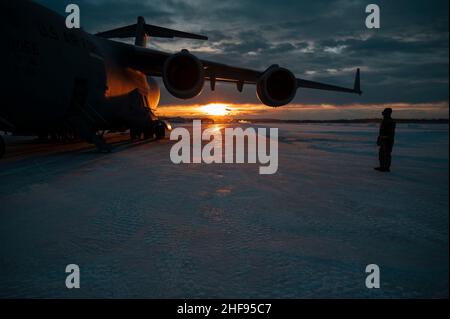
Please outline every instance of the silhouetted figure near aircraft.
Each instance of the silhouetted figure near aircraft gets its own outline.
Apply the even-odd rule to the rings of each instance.
[[[5,152],[5,144],[3,139],[0,135],[0,158],[2,158],[4,156]]]
[[[374,169],[382,172],[390,172],[391,160],[391,154],[393,149],[395,136],[396,125],[395,121],[391,118],[393,110],[391,108],[387,108],[382,112],[383,118],[380,128],[379,135],[377,142],[378,147],[379,145],[379,158],[380,166]]]

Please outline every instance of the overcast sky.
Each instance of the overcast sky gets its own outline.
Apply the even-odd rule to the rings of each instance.
[[[201,57],[229,64],[263,70],[272,64],[279,64],[290,69],[299,77],[349,86],[353,85],[354,71],[359,66],[362,70],[362,85],[364,93],[363,97],[301,89],[293,103],[298,105],[318,105],[341,106],[335,109],[337,118],[350,110],[357,112],[356,104],[367,111],[368,106],[376,105],[380,107],[391,104],[400,105],[406,117],[409,104],[413,115],[425,117],[448,117],[448,75],[449,69],[448,0],[395,0],[378,1],[348,0],[220,0],[94,0],[66,1],[40,0],[40,2],[63,14],[67,3],[78,3],[81,10],[82,26],[86,31],[95,32],[134,23],[138,15],[145,16],[147,23],[205,34],[211,39],[207,42],[192,40],[165,40],[151,39],[150,47],[170,51],[186,48]],[[161,105],[198,104],[216,101],[232,103],[258,104],[254,87],[248,87],[240,95],[233,86],[222,84],[212,95],[207,88],[199,98],[185,102],[172,98],[163,90]],[[369,30],[365,27],[366,5],[375,2],[381,7],[381,30]]]

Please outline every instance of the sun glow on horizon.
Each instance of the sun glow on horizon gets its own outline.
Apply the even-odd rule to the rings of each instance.
[[[268,107],[262,104],[250,103],[236,103],[216,102],[201,104],[182,104],[164,105],[160,106],[157,112],[158,116],[172,117],[199,118],[208,117],[218,121],[230,119],[271,119],[294,120],[298,119],[305,120],[355,119],[370,118],[376,118],[380,116],[382,110],[387,107],[391,107],[395,110],[397,118],[419,118],[432,119],[441,118],[448,119],[449,103],[447,101],[432,103],[400,103],[378,104],[350,104],[344,105],[322,104],[302,104],[294,103],[287,106],[274,109]]]
[[[211,103],[200,107],[200,110],[204,113],[211,116],[223,116],[228,115],[230,114],[232,110],[230,108],[228,104],[218,103]]]

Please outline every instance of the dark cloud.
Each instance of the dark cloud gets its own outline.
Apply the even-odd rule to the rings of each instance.
[[[448,0],[427,1],[423,0],[380,0],[375,2],[381,7],[381,30],[369,30],[365,28],[365,7],[370,2],[359,0],[323,0],[319,1],[301,0],[233,0],[221,1],[199,0],[119,0],[115,1],[97,0],[64,1],[42,0],[40,2],[62,13],[67,3],[78,3],[82,10],[82,21],[84,29],[94,32],[133,22],[139,14],[145,16],[149,23],[196,32],[206,33],[211,38],[209,42],[162,40],[154,39],[152,45],[157,48],[175,51],[186,47],[202,57],[226,63],[255,68],[262,70],[275,63],[287,67],[300,76],[350,86],[353,80],[353,70],[360,66],[363,70],[362,79],[365,93],[361,98],[346,95],[302,90],[294,102],[301,103],[332,103],[336,104],[363,103],[426,103],[448,101]],[[223,100],[256,103],[254,88],[247,88],[242,95],[237,95],[233,86],[221,85],[215,95],[207,92],[194,103],[209,101],[215,96]],[[163,103],[181,103],[164,92]]]

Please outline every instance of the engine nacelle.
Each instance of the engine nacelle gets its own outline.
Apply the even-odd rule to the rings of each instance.
[[[294,98],[297,92],[297,80],[291,71],[277,66],[273,66],[268,69],[258,81],[257,86],[257,95],[260,101],[264,104],[271,107],[278,107],[289,104]]]
[[[190,99],[199,95],[203,89],[205,81],[205,74],[203,64],[198,58],[191,54],[186,49],[181,52],[173,55],[166,60],[163,71],[163,81],[167,90],[174,96],[181,99]]]

